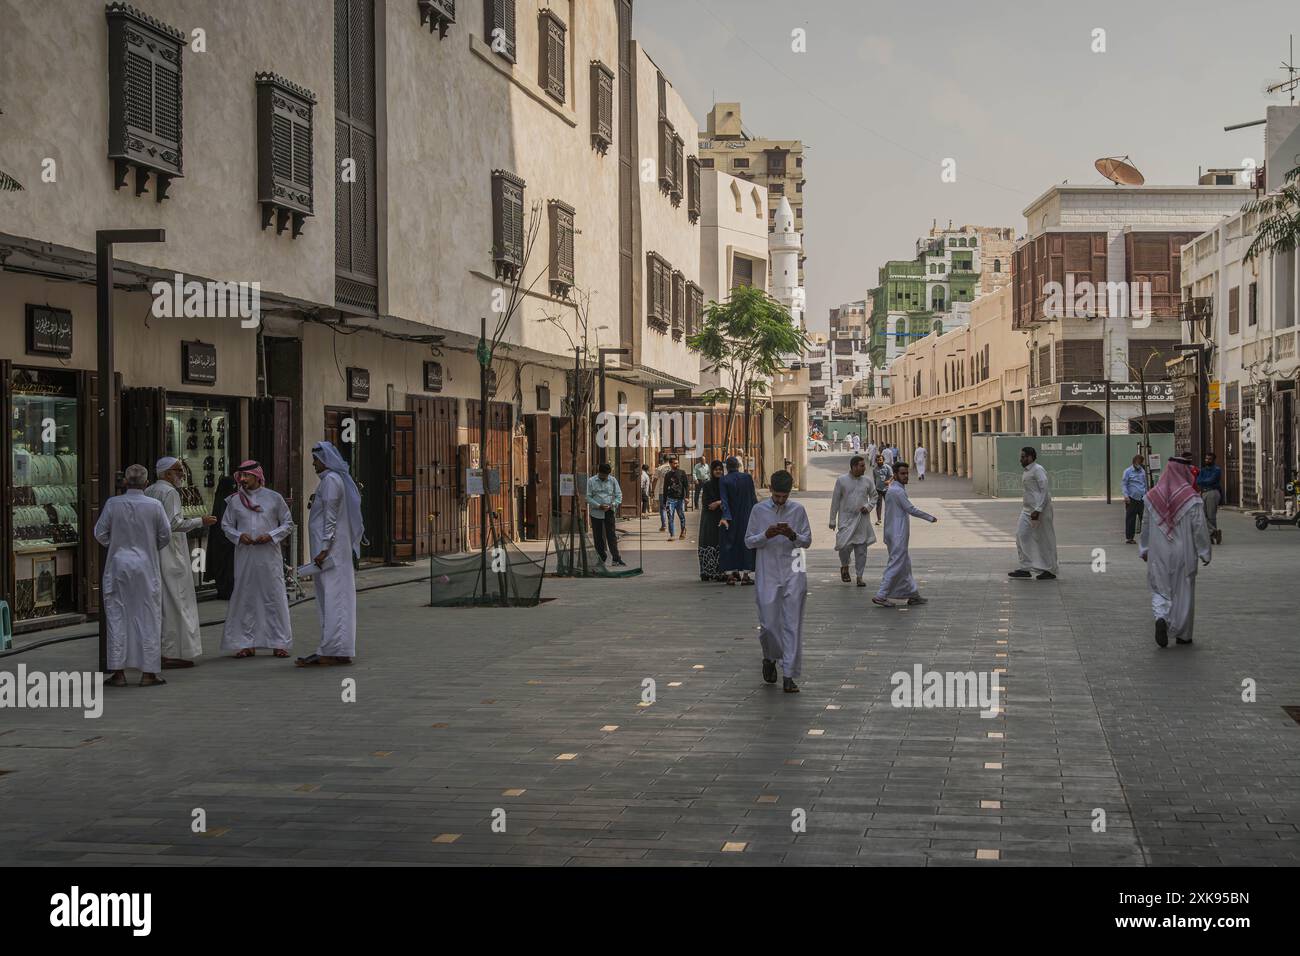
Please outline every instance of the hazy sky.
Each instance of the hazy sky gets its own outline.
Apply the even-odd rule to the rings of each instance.
[[[828,308],[864,297],[884,259],[912,257],[915,239],[938,221],[1026,228],[1021,210],[1053,183],[1104,183],[1091,164],[1097,157],[1129,154],[1150,184],[1194,183],[1198,166],[1239,166],[1247,156],[1262,162],[1263,126],[1225,134],[1223,125],[1263,118],[1266,105],[1286,105],[1286,96],[1264,97],[1265,83],[1283,80],[1289,32],[1300,34],[1300,4],[1278,0],[1094,0],[1066,3],[1055,0],[908,0],[635,0],[634,32],[703,125],[712,101],[741,101],[744,124],[753,135],[800,139],[806,144],[805,245],[809,328],[826,330]],[[956,159],[957,182],[941,183],[941,162]],[[791,51],[793,29],[805,29],[807,53]],[[1105,29],[1105,53],[1092,53],[1093,30]]]

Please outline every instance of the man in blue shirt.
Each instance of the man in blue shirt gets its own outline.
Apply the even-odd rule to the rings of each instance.
[[[607,546],[615,566],[625,566],[618,549],[615,524],[622,499],[620,482],[611,476],[611,466],[606,462],[602,462],[596,475],[591,476],[587,481],[586,492],[594,546],[602,563],[606,561]]]
[[[1206,452],[1203,459],[1203,465],[1197,476],[1196,483],[1197,490],[1203,499],[1206,522],[1211,532],[1212,544],[1221,544],[1222,540],[1221,532],[1217,527],[1217,509],[1223,499],[1222,472],[1216,461],[1216,455],[1211,452]]]
[[[1136,544],[1134,537],[1137,520],[1142,516],[1145,498],[1148,488],[1148,481],[1143,456],[1139,454],[1133,457],[1131,466],[1123,473],[1121,485],[1125,501],[1125,544]]]

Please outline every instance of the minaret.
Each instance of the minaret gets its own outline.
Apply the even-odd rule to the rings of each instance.
[[[769,236],[769,247],[772,273],[770,282],[771,294],[789,310],[797,328],[804,330],[805,295],[804,290],[799,284],[799,262],[803,237],[795,228],[794,215],[788,197],[782,196],[775,218],[774,230]]]

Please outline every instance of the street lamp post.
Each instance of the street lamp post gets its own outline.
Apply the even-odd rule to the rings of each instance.
[[[97,436],[99,509],[103,509],[116,490],[118,467],[116,439],[118,435],[119,411],[114,385],[113,295],[113,248],[115,244],[165,242],[165,229],[123,229],[119,230],[97,230],[96,235],[96,286],[98,427]],[[107,617],[103,603],[102,577],[107,558],[107,550],[101,546],[99,553],[99,570],[101,577],[99,616],[99,667],[102,672],[108,669],[107,650],[108,646]]]

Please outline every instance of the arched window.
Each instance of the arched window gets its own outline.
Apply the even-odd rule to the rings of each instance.
[[[1000,259],[995,258],[993,264],[993,269],[994,273],[1001,273],[1001,263]]]
[[[944,308],[944,290],[942,286],[934,286],[932,293],[932,308],[936,311],[942,311]]]
[[[1053,424],[1052,419],[1045,417],[1041,420],[1040,432],[1042,436],[1053,436]]]

